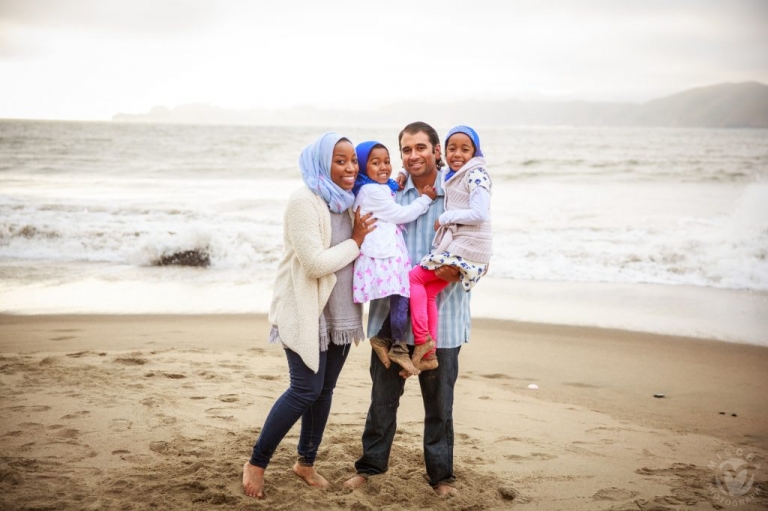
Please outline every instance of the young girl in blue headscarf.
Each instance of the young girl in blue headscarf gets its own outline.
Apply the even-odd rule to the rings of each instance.
[[[405,331],[408,319],[409,293],[409,274],[411,263],[399,224],[409,223],[427,211],[431,202],[437,196],[431,185],[421,191],[422,195],[409,206],[401,206],[394,200],[398,185],[390,178],[392,171],[389,153],[384,145],[376,141],[366,141],[356,147],[360,170],[353,191],[356,196],[353,209],[360,208],[361,213],[372,213],[377,220],[377,229],[365,238],[354,266],[353,295],[356,303],[364,303],[374,299],[390,297],[389,329],[384,328],[370,340],[372,347],[383,361],[388,359],[394,361],[410,374],[418,374],[412,363],[405,341]]]
[[[436,234],[433,243],[433,248],[409,274],[411,295],[410,299],[411,317],[415,348],[411,361],[417,368],[423,370],[436,368],[438,364],[431,341],[437,339],[438,310],[435,297],[449,283],[436,276],[433,270],[442,266],[458,267],[460,282],[468,292],[487,271],[492,251],[492,236],[490,216],[490,202],[491,180],[487,172],[479,137],[475,130],[467,126],[456,126],[448,132],[445,142],[445,156],[449,168],[444,174],[445,210],[435,223]]]
[[[325,488],[329,482],[315,471],[314,464],[330,411],[333,391],[349,351],[349,344],[365,339],[362,324],[362,306],[354,302],[351,294],[353,263],[367,234],[373,231],[375,222],[369,215],[352,214],[350,208],[354,202],[353,187],[359,169],[353,143],[336,133],[326,133],[302,151],[299,164],[305,185],[291,194],[284,215],[283,255],[278,266],[269,318],[272,328],[269,341],[283,345],[288,362],[290,386],[274,404],[266,419],[250,459],[243,467],[243,487],[249,497],[264,498],[264,473],[278,445],[297,421],[301,418],[301,429],[297,447],[298,459],[292,470],[310,485]]]

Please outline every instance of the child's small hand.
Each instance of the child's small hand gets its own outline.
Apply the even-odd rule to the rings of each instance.
[[[431,200],[435,200],[437,196],[437,194],[435,188],[431,185],[426,185],[421,189],[421,194],[424,195],[428,196]]]
[[[395,180],[398,185],[400,190],[403,190],[406,182],[407,180],[407,175],[405,174],[398,174]]]
[[[434,223],[434,230],[437,231],[440,227],[441,226],[439,220],[440,219],[436,219]]]

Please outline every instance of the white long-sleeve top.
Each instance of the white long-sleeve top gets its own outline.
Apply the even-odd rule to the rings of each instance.
[[[440,215],[439,220],[440,225],[454,224],[477,225],[489,219],[490,217],[490,193],[485,187],[476,187],[470,194],[470,207],[467,209],[458,209],[444,212]]]
[[[389,187],[385,184],[368,184],[361,187],[353,206],[353,211],[360,207],[361,214],[372,212],[377,221],[375,229],[367,235],[360,249],[361,254],[375,258],[397,257],[396,240],[397,225],[411,222],[427,211],[432,201],[428,196],[422,195],[407,207],[396,203]]]

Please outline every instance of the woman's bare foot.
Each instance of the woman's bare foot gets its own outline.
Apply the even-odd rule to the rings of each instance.
[[[256,498],[264,498],[264,468],[253,466],[250,462],[246,462],[243,467],[243,485],[246,495]]]
[[[309,485],[318,488],[323,489],[327,488],[330,484],[326,479],[319,474],[317,472],[313,466],[303,466],[296,462],[293,467],[293,472],[302,479]]]
[[[434,488],[435,493],[439,496],[450,495],[457,495],[459,490],[447,484],[440,484]]]
[[[375,336],[370,338],[370,343],[372,348],[377,355],[380,360],[384,365],[387,369],[392,365],[390,360],[389,353],[391,346],[391,342],[381,338]]]
[[[410,357],[407,352],[403,353],[390,350],[388,356],[389,360],[393,361],[402,367],[403,371],[405,371],[411,375],[418,375],[421,371],[415,367]]]
[[[366,484],[367,478],[361,475],[357,474],[349,479],[343,483],[343,487],[351,489],[357,489],[361,487]]]

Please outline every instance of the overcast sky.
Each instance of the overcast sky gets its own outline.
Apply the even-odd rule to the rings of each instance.
[[[768,0],[518,0],[354,1],[120,0],[0,0],[0,118],[109,119],[114,113],[142,113],[157,105],[175,106],[187,103],[205,103],[228,108],[302,106],[366,108],[401,100],[436,101],[469,99],[537,98],[643,101],[694,87],[726,82],[768,81]]]

